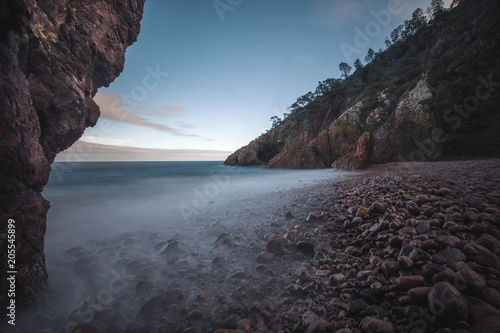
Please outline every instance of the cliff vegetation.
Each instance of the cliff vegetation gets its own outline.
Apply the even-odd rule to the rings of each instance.
[[[272,117],[273,125],[271,129],[227,158],[225,165],[267,165],[272,168],[323,168],[333,166],[342,169],[360,169],[374,163],[401,161],[425,161],[500,156],[500,122],[498,85],[500,81],[500,6],[498,1],[454,1],[451,8],[443,8],[439,1],[434,1],[428,17],[422,9],[417,9],[411,17],[393,31],[386,40],[387,49],[376,52],[370,48],[365,58],[365,66],[358,58],[354,63],[354,72],[348,63],[340,63],[342,78],[325,80],[319,83],[316,89],[301,96],[288,109],[283,118]]]

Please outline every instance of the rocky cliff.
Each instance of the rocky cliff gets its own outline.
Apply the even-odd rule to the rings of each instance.
[[[361,96],[342,112],[329,109],[320,113],[320,119],[303,119],[303,114],[289,116],[283,123],[234,153],[225,161],[226,165],[267,165],[272,168],[323,168],[333,166],[340,169],[363,169],[375,162],[385,162],[404,158],[408,149],[418,149],[414,142],[424,141],[432,135],[432,129],[436,128],[436,118],[424,102],[432,96],[432,88],[427,82],[426,75],[422,75],[414,87],[399,95],[398,86],[389,87],[370,96]],[[319,117],[317,115],[307,115],[311,118]],[[305,109],[303,113],[310,112]]]
[[[0,199],[1,252],[0,277],[2,307],[7,298],[7,282],[5,275],[8,270],[15,270],[7,266],[7,224],[9,219],[15,220],[16,271],[16,303],[18,308],[38,301],[47,291],[47,274],[45,266],[44,239],[49,202],[42,197],[41,193],[48,180],[51,165],[57,153],[72,145],[82,134],[86,127],[95,125],[100,113],[99,108],[93,100],[98,88],[109,85],[123,70],[125,49],[135,41],[139,33],[143,10],[144,0],[96,0],[92,1],[74,0],[37,1],[33,0],[5,0],[0,5]]]
[[[267,165],[272,168],[317,168],[362,169],[373,163],[382,163],[398,161],[430,161],[438,159],[449,159],[500,156],[500,115],[498,111],[500,96],[498,87],[500,79],[500,37],[491,27],[500,28],[500,4],[490,0],[472,3],[460,1],[457,7],[436,13],[433,20],[428,22],[421,12],[417,12],[391,35],[392,42],[386,50],[377,52],[372,60],[345,79],[328,79],[320,83],[314,93],[310,92],[296,101],[283,121],[275,123],[273,128],[227,158],[225,165]]]

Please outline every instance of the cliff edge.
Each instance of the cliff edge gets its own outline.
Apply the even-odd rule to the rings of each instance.
[[[429,21],[422,9],[417,9],[408,20],[394,30],[386,40],[387,49],[376,52],[370,49],[365,57],[366,65],[358,59],[354,62],[355,71],[344,61],[339,66],[344,73],[341,79],[327,79],[319,83],[315,91],[306,93],[290,106],[282,119],[274,116],[272,129],[226,158],[225,165],[267,165],[271,168],[312,168],[363,169],[370,165],[392,162],[444,160],[500,157],[500,114],[497,109],[500,102],[500,42],[498,33],[491,27],[500,28],[500,4],[496,1],[486,0],[481,2],[454,1],[453,7],[436,10]]]
[[[44,251],[44,239],[49,202],[42,197],[41,193],[48,180],[51,165],[57,153],[71,146],[82,134],[86,127],[95,125],[100,113],[99,106],[92,100],[98,88],[109,85],[123,70],[125,49],[135,42],[139,33],[145,0],[97,0],[93,1],[67,0],[44,1],[26,0],[5,0],[0,6],[0,200],[1,251],[0,281],[1,290],[8,290],[6,271],[17,270],[15,298],[17,308],[38,302],[47,292],[47,276]],[[15,221],[15,236],[16,256],[15,261],[8,261],[8,244],[7,229],[9,220]],[[1,292],[2,307],[7,300],[7,293]]]

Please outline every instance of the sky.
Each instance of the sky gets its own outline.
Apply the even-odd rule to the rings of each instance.
[[[348,1],[326,0],[204,0],[193,1],[171,0],[146,0],[140,35],[136,43],[127,49],[124,72],[108,87],[100,89],[95,99],[101,110],[101,117],[95,127],[87,129],[78,143],[58,157],[57,161],[104,160],[223,160],[231,153],[260,135],[270,128],[272,115],[282,117],[287,108],[300,96],[315,89],[320,80],[340,77],[339,63],[346,62],[351,65],[358,58],[363,62],[368,49],[385,48],[384,39],[417,8],[427,8],[431,0],[358,0]]]

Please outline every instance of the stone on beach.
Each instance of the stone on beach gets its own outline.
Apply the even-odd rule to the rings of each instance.
[[[169,290],[153,298],[144,304],[139,311],[135,317],[139,320],[144,320],[149,321],[153,319],[155,315],[160,315],[164,309],[171,305],[179,303],[183,301],[186,295],[180,290]]]
[[[467,211],[478,213],[488,211],[495,219],[500,210],[489,203],[468,208],[469,202],[458,197],[464,192],[442,182],[433,186],[426,172],[421,170],[418,184],[390,175],[385,178],[370,177],[342,181],[335,192],[330,186],[321,188],[330,195],[318,200],[314,188],[297,202],[280,208],[257,227],[253,227],[254,237],[244,228],[222,225],[214,230],[208,229],[201,234],[206,237],[209,249],[206,253],[190,249],[190,244],[179,236],[169,243],[157,237],[152,244],[160,244],[156,249],[166,250],[169,244],[175,243],[175,261],[171,261],[153,251],[152,255],[132,256],[122,250],[122,257],[113,259],[113,267],[126,274],[116,281],[128,282],[128,291],[117,296],[124,308],[130,303],[142,308],[138,313],[132,309],[132,323],[127,329],[138,331],[148,329],[176,332],[206,332],[205,328],[215,332],[355,332],[421,332],[411,324],[418,320],[427,320],[426,315],[436,317],[435,323],[430,321],[429,332],[448,332],[466,330],[477,332],[491,327],[480,319],[482,310],[486,319],[494,322],[500,306],[500,283],[497,269],[500,246],[500,232],[492,223],[475,221],[475,215],[464,216]],[[90,251],[81,249],[68,253],[85,273],[90,274],[90,266],[96,263]],[[425,217],[425,211],[430,207],[444,212],[442,219]],[[98,318],[112,318],[113,309],[101,305]],[[432,188],[448,187],[451,192],[445,196],[430,195]],[[178,298],[166,299],[165,290],[179,290]],[[315,211],[321,218],[312,223],[304,218]],[[127,248],[138,245],[129,238]],[[292,220],[285,215],[293,209],[294,216]],[[480,190],[471,189],[475,196],[480,196]],[[101,328],[99,319],[91,325]],[[361,208],[363,216],[355,216]]]
[[[285,238],[276,238],[278,239],[273,239],[268,241],[266,247],[267,251],[270,252],[281,255],[289,252],[289,250],[294,244],[289,239]]]
[[[394,326],[392,323],[378,319],[374,317],[368,316],[370,317],[365,317],[361,322],[360,326],[363,330],[370,331],[374,333],[392,333],[396,330],[394,330]]]

